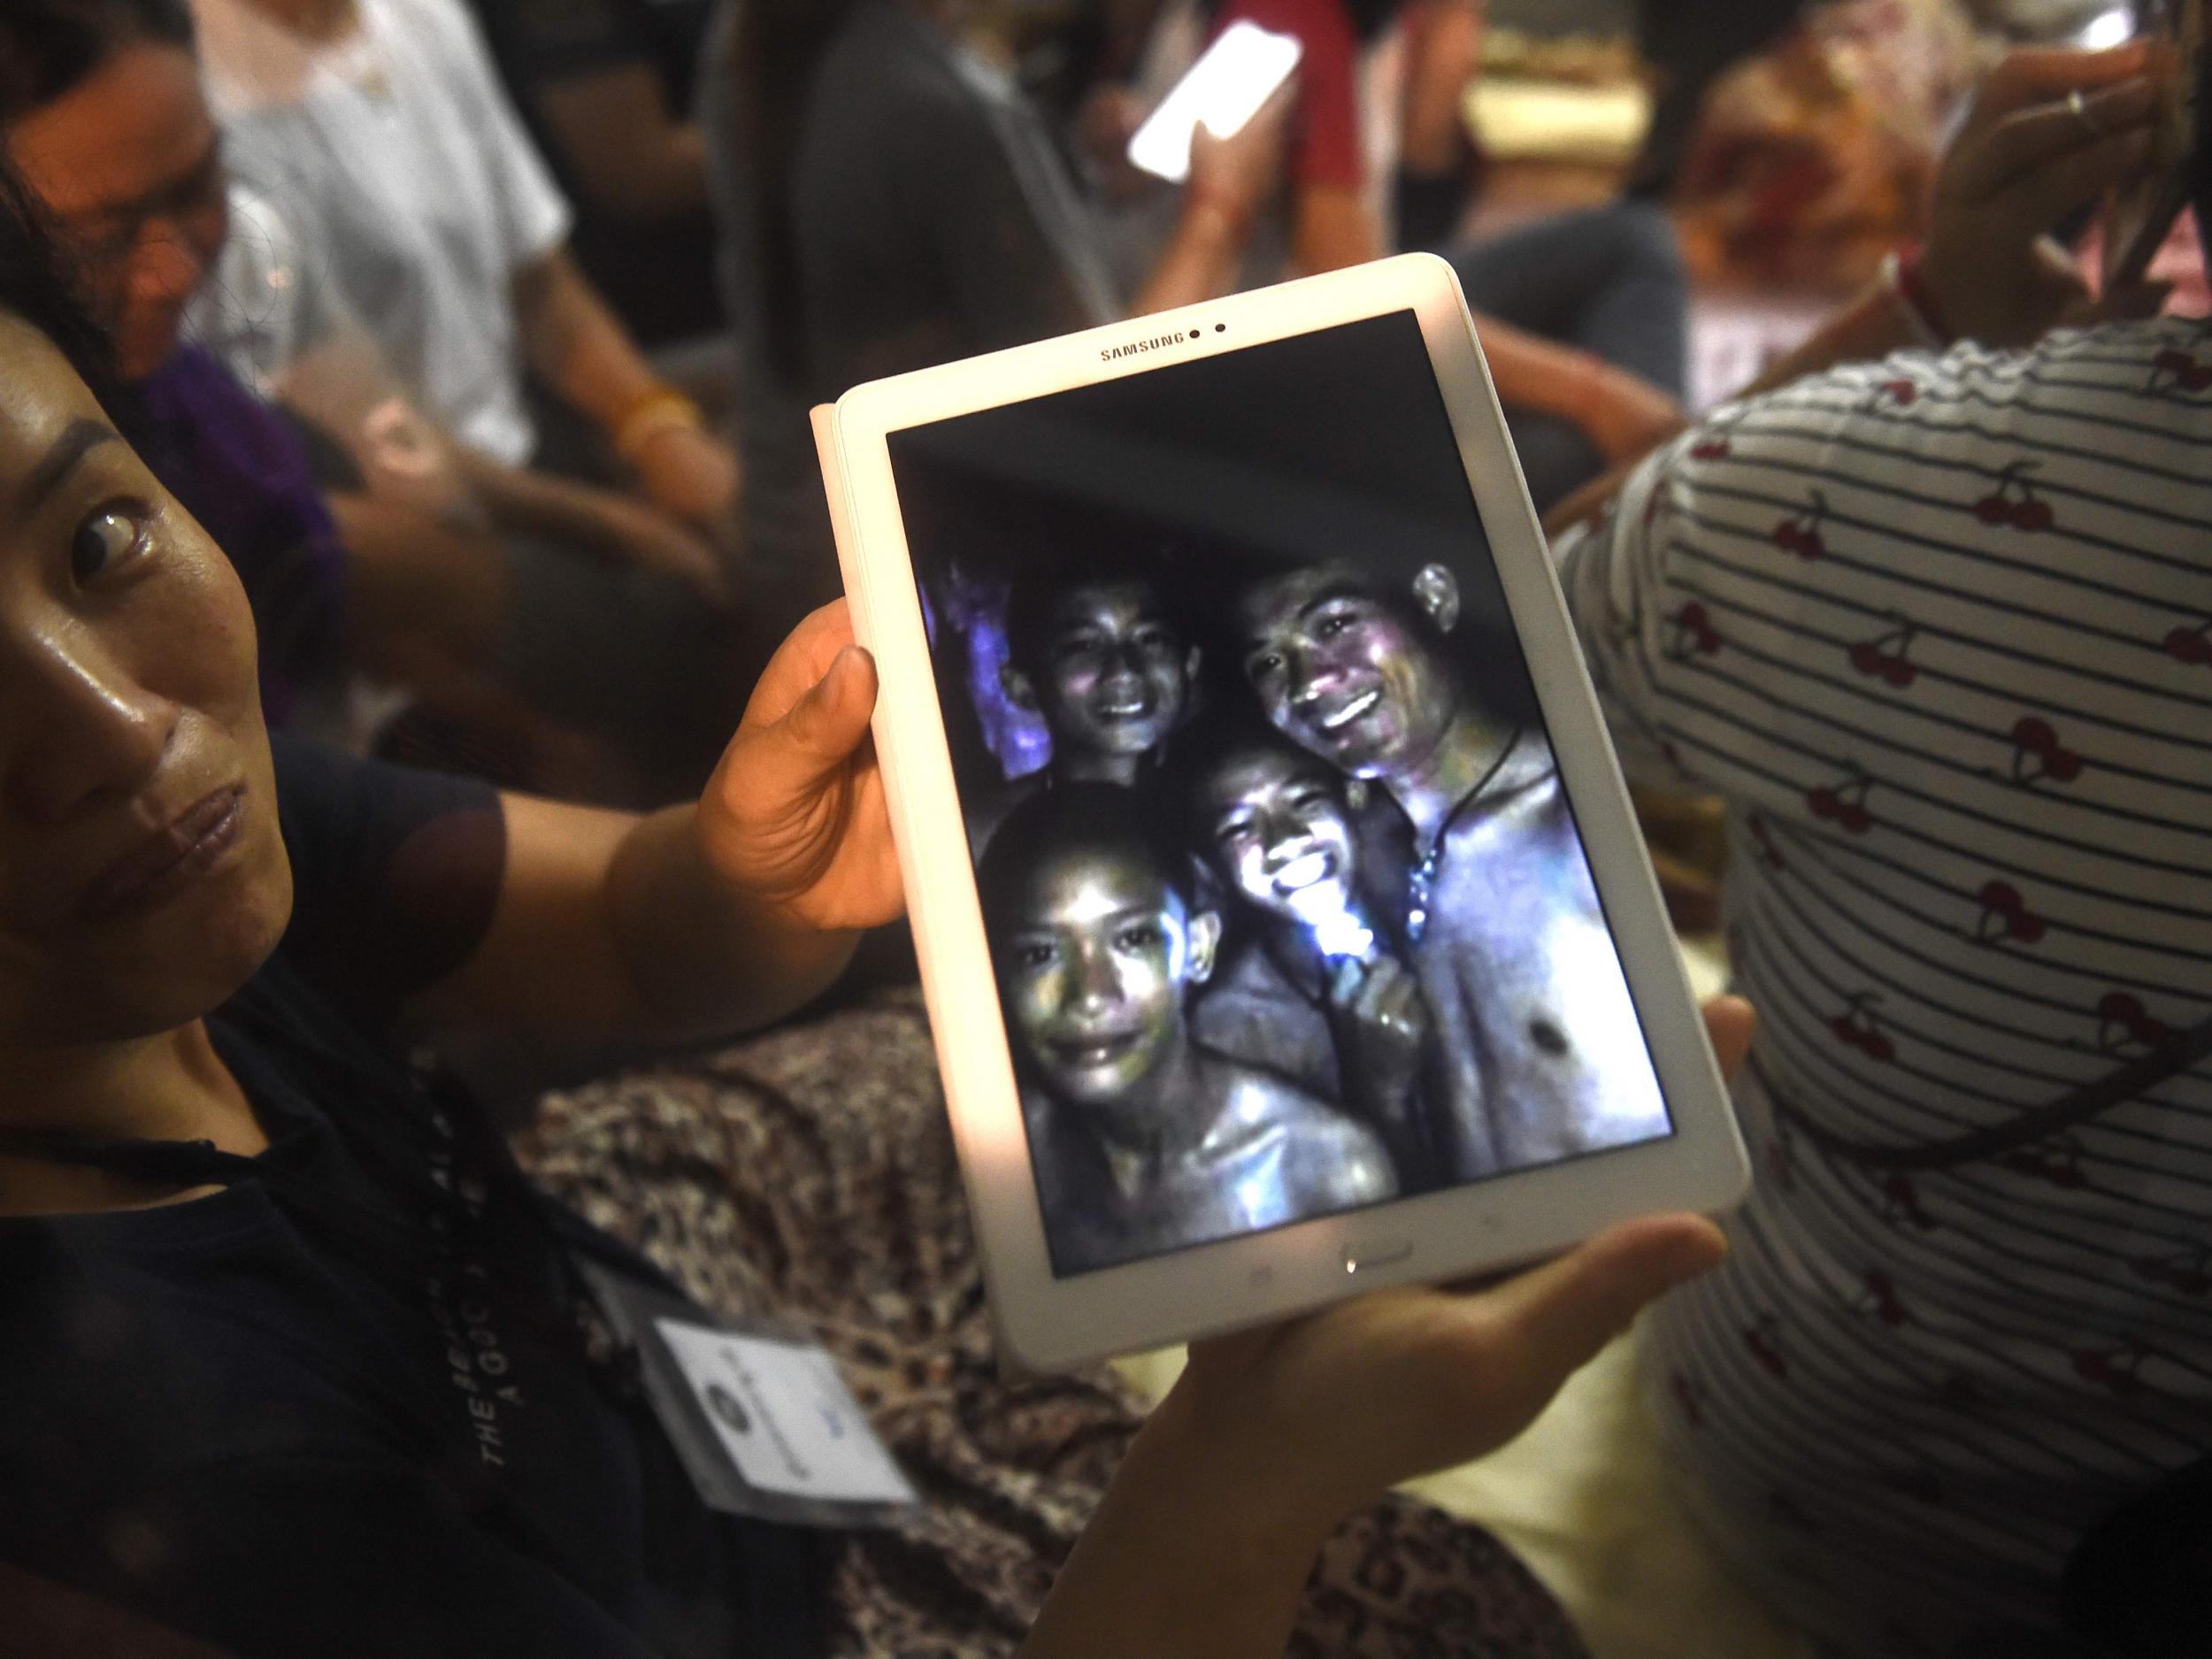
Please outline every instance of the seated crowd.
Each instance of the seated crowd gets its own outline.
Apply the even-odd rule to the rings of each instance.
[[[1827,1653],[2122,1659],[2205,1650],[2212,1536],[2212,334],[2143,284],[2094,295],[2062,240],[2148,164],[2162,98],[2208,66],[2132,47],[2016,50],[1984,76],[1930,177],[1924,240],[1737,397],[1686,416],[1689,287],[1667,211],[1635,199],[1470,234],[1488,172],[1461,114],[1484,39],[1481,0],[12,0],[0,14],[0,1655],[1584,1655],[1567,1613],[1488,1533],[1386,1488],[1502,1445],[1640,1310],[1643,1386],[1687,1511],[1753,1593]],[[853,964],[904,906],[868,724],[879,688],[845,616],[807,411],[860,381],[1417,247],[1457,272],[1624,764],[1635,780],[1725,802],[1724,946],[1735,990],[1706,1009],[1759,1173],[1738,1216],[1650,1217],[1484,1287],[1392,1292],[1210,1344],[1149,1412],[1113,1377],[1002,1374],[917,995]],[[1490,860],[1576,834],[1529,688],[1500,683],[1442,566],[1394,580],[1354,558],[1263,573],[1174,549],[1084,573],[1026,569],[941,600],[939,650],[972,691],[947,722],[989,787],[969,826],[1056,1259],[1064,1272],[1643,1138],[1663,1112],[1605,994],[1550,976],[1548,949],[1605,947],[1595,889],[1521,893],[1482,879]],[[922,1494],[912,1516],[843,1532],[726,1516],[702,1498],[591,1286],[598,1282],[818,1331]],[[1199,134],[1179,188],[1124,165],[1132,124],[1217,32],[1246,19],[1300,37],[1293,83],[1238,134]],[[583,1042],[637,1057],[505,1122],[461,1079],[471,1054]],[[2191,206],[2212,225],[2212,143]]]

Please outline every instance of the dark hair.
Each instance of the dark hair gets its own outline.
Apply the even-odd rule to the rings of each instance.
[[[755,228],[755,245],[739,253],[750,265],[754,313],[749,328],[766,362],[787,384],[800,385],[804,374],[804,286],[800,270],[792,187],[798,151],[817,70],[833,41],[856,7],[857,0],[741,0],[726,70],[727,99],[742,160],[737,188],[748,197]]]
[[[1132,858],[1157,878],[1187,906],[1196,896],[1195,872],[1187,851],[1175,833],[1173,817],[1149,791],[1102,783],[1079,782],[1046,787],[1014,809],[994,833],[979,868],[979,894],[987,932],[995,938],[1026,886],[1048,862],[1076,853],[1102,852]]]
[[[1141,587],[1155,597],[1162,616],[1188,644],[1194,631],[1175,598],[1162,562],[1122,552],[1084,553],[1079,571],[1047,570],[1034,560],[1016,567],[1010,579],[1005,619],[1009,658],[1015,667],[1036,679],[1049,667],[1038,649],[1048,633],[1056,609],[1071,594],[1081,590],[1123,587]]]
[[[0,311],[12,312],[54,344],[119,426],[127,421],[126,400],[118,382],[109,343],[83,305],[42,209],[0,152]]]
[[[140,41],[191,49],[195,35],[188,0],[7,0],[0,14],[0,126],[9,126],[69,93],[90,77],[121,47]]]
[[[1345,776],[1325,760],[1303,748],[1248,707],[1248,698],[1209,718],[1197,723],[1179,735],[1162,783],[1173,805],[1189,844],[1201,857],[1211,856],[1214,831],[1201,806],[1202,795],[1213,776],[1231,761],[1248,756],[1276,756],[1329,782],[1341,801]]]

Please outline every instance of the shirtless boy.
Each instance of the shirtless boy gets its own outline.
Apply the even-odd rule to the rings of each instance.
[[[1134,791],[1078,782],[1032,797],[1001,826],[980,870],[981,895],[1003,1008],[1022,1079],[1024,1105],[1056,1268],[1071,1273],[1384,1200],[1398,1190],[1388,1156],[1374,1134],[1288,1079],[1210,1052],[1194,1039],[1187,1010],[1192,990],[1210,974],[1221,930],[1217,914],[1194,907],[1189,865]]]
[[[1088,567],[1080,579],[1068,580],[1039,571],[1016,576],[1006,617],[1007,657],[999,679],[1010,701],[1041,716],[1051,738],[1051,759],[1043,772],[1015,780],[1002,790],[979,792],[969,811],[971,842],[979,858],[1009,811],[1041,790],[1075,780],[1132,787],[1148,781],[1189,707],[1200,657],[1148,567],[1133,564]]]
[[[1219,1052],[1284,1072],[1374,1128],[1390,1149],[1403,1188],[1432,1186],[1440,1175],[1421,1084],[1434,1064],[1432,1018],[1397,935],[1370,894],[1342,775],[1255,718],[1227,715],[1194,729],[1179,755],[1171,784],[1198,853],[1220,886],[1240,901],[1221,965],[1193,1010],[1199,1040]],[[1396,884],[1379,869],[1373,872],[1386,890]]]
[[[1371,782],[1379,796],[1360,826],[1368,844],[1395,848],[1407,874],[1399,895],[1400,917],[1445,1050],[1452,1171],[1463,1179],[1665,1134],[1669,1123],[1548,742],[1532,714],[1518,721],[1489,707],[1450,640],[1460,621],[1458,583],[1441,565],[1425,566],[1407,587],[1394,588],[1356,565],[1330,565],[1292,571],[1250,584],[1235,604],[1246,677],[1269,720],[1293,741],[1347,775]]]

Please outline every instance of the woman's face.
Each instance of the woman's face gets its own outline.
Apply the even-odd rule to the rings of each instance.
[[[127,378],[139,380],[154,373],[174,350],[186,306],[205,280],[227,235],[227,183],[216,127],[203,94],[196,60],[182,48],[143,42],[125,46],[71,91],[15,123],[6,134],[10,156],[50,211],[87,280],[114,339],[119,365]]]
[[[229,996],[273,950],[288,917],[291,891],[255,675],[255,634],[243,592],[226,558],[119,437],[83,382],[41,334],[0,311],[0,1051],[61,1047],[155,1034],[196,1019]]]

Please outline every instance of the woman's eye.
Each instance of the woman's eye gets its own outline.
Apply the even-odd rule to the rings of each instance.
[[[1324,640],[1333,639],[1341,634],[1351,624],[1351,618],[1342,615],[1332,615],[1320,619],[1317,626],[1316,632],[1318,637]]]
[[[1248,679],[1256,682],[1271,676],[1280,670],[1282,664],[1281,656],[1270,652],[1254,654],[1247,661]]]
[[[146,535],[143,516],[138,509],[119,504],[104,507],[80,524],[72,540],[70,556],[73,577],[81,585],[95,580],[136,551]]]
[[[1025,969],[1034,970],[1048,965],[1054,957],[1054,948],[1048,943],[1039,941],[1029,941],[1017,944],[1014,949],[1014,956],[1017,964]]]
[[[1148,949],[1158,942],[1161,935],[1158,925],[1147,923],[1130,926],[1119,931],[1115,939],[1116,947],[1127,951],[1138,951]]]

